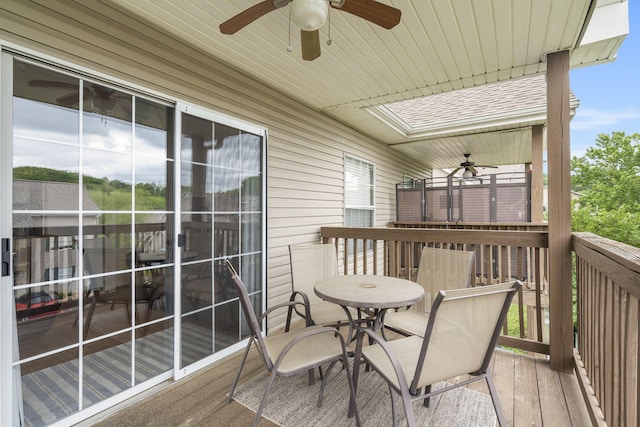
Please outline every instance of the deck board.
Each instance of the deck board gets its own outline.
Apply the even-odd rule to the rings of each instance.
[[[517,421],[512,425],[517,426],[538,426],[542,425],[540,398],[538,391],[537,381],[532,381],[536,376],[536,364],[534,359],[528,356],[520,355],[514,355],[515,369],[512,384],[514,396],[514,416]]]
[[[568,412],[572,422],[572,426],[578,427],[590,424],[590,418],[581,393],[578,383],[574,374],[561,372],[559,375],[562,386]]]
[[[242,352],[238,352],[180,381],[169,383],[151,395],[137,401],[130,400],[127,405],[116,408],[85,421],[82,425],[96,425],[102,427],[118,427],[124,425],[149,426],[165,425],[178,426],[204,426],[213,425],[230,426],[249,425],[253,418],[254,413],[236,402],[226,404],[226,397],[241,359]],[[510,426],[582,426],[591,425],[574,374],[552,371],[547,360],[501,350],[497,350],[492,361],[492,371],[505,416]],[[255,350],[252,350],[241,378],[241,383],[258,374],[263,368]],[[488,394],[486,385],[478,381],[473,388]],[[272,427],[276,425],[262,418],[259,427]]]
[[[513,411],[514,407],[514,392],[513,394],[514,383],[513,378],[515,369],[514,366],[514,359],[511,354],[503,351],[495,351],[493,359],[494,363],[492,373],[494,381],[505,418],[510,425],[513,425],[514,419]]]

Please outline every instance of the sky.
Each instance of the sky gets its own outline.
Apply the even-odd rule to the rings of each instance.
[[[618,51],[617,57],[614,62],[571,70],[569,75],[571,89],[580,102],[576,115],[571,122],[571,156],[583,156],[587,148],[594,146],[599,133],[609,134],[614,131],[624,131],[627,135],[640,132],[640,0],[630,0],[628,4],[629,8],[629,32]]]

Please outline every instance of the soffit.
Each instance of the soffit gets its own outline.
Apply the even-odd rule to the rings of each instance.
[[[321,111],[378,140],[391,144],[416,140],[415,136],[401,133],[372,111],[372,107],[502,81],[507,81],[545,73],[547,54],[567,49],[571,50],[571,66],[583,66],[613,60],[625,34],[600,41],[596,35],[588,46],[578,46],[594,10],[591,0],[446,0],[379,0],[402,11],[401,24],[388,31],[345,12],[331,10],[331,24],[321,29],[322,55],[313,62],[300,59],[300,33],[293,24],[289,33],[288,6],[265,15],[233,35],[220,34],[218,24],[260,1],[256,0],[197,0],[178,2],[171,0],[111,0],[113,4],[172,35],[314,109]],[[435,159],[424,162],[430,167],[444,162],[438,159],[437,144],[445,140],[441,131],[439,138],[424,138],[424,144],[435,146],[424,150]],[[516,140],[496,152],[513,152],[506,162],[513,162],[526,147],[518,146]],[[627,3],[605,0],[601,6],[608,7]],[[504,137],[498,137],[493,146],[505,143]],[[329,27],[332,41],[330,46],[323,43],[329,38]],[[457,137],[447,143],[456,146]],[[293,51],[288,53],[289,38]]]

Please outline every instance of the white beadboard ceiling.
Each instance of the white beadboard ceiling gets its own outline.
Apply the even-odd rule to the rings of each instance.
[[[571,68],[612,61],[628,30],[628,5],[626,0],[545,0],[378,0],[401,10],[401,23],[389,31],[348,13],[331,9],[330,20],[320,31],[322,55],[314,61],[303,61],[300,56],[300,32],[292,23],[289,35],[289,5],[271,12],[232,35],[221,34],[218,25],[261,0],[111,0],[111,4],[120,7],[144,20],[312,108],[330,115],[360,131],[424,161],[425,166],[436,168],[454,167],[459,163],[463,152],[472,152],[475,163],[508,164],[530,161],[531,152],[530,125],[545,122],[545,106],[526,106],[527,92],[522,93],[523,107],[514,109],[511,120],[478,120],[478,114],[466,117],[461,113],[458,120],[447,120],[439,126],[407,126],[398,113],[388,117],[389,110],[382,105],[453,91],[458,96],[465,97],[463,89],[544,74],[546,67],[546,54],[567,49],[571,50]],[[479,116],[491,116],[491,90],[484,108],[489,110]],[[290,37],[293,51],[287,52]],[[327,45],[330,30],[331,44]]]

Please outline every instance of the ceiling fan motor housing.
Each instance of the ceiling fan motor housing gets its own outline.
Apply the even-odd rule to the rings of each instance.
[[[314,31],[319,29],[323,26],[327,19],[329,6],[326,0],[293,0],[291,4],[291,19],[299,28],[305,31]]]

